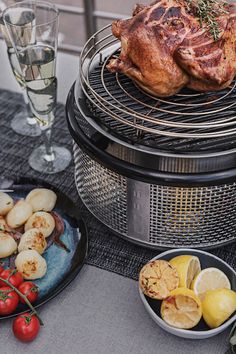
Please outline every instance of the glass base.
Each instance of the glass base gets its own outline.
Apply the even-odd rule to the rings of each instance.
[[[53,144],[52,148],[54,155],[52,159],[52,157],[47,155],[46,153],[45,146],[43,145],[35,149],[31,154],[29,158],[29,164],[31,168],[39,172],[49,174],[54,174],[62,171],[66,169],[70,163],[71,159],[71,154],[69,150],[63,147],[55,146]]]
[[[21,135],[26,136],[33,137],[40,136],[41,134],[41,130],[39,127],[35,118],[27,118],[27,114],[26,110],[15,115],[11,122],[11,126],[12,130]]]

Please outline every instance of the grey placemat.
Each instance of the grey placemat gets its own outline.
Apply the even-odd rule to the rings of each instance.
[[[87,225],[89,236],[89,254],[87,263],[122,275],[133,279],[137,279],[139,271],[142,265],[157,254],[157,251],[145,249],[130,243],[115,236],[109,231],[86,210],[77,194],[76,188],[74,182],[74,169],[73,162],[65,172],[54,175],[46,175],[37,173],[30,168],[27,161],[32,149],[40,143],[40,138],[32,138],[20,136],[12,131],[10,127],[10,122],[16,112],[21,109],[23,102],[22,95],[0,89],[0,91],[0,175],[22,176],[34,178],[40,178],[58,187],[71,197],[78,206]],[[53,129],[53,141],[60,145],[65,145],[71,149],[72,143],[67,127],[65,115],[65,110],[63,105],[58,105],[56,113],[55,125]],[[213,252],[230,264],[235,268],[236,266],[236,242],[235,244],[216,250]]]

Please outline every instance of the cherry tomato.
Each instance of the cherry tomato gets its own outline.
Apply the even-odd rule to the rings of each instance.
[[[13,332],[16,338],[20,340],[20,341],[27,342],[33,341],[37,336],[40,329],[40,324],[38,319],[36,315],[32,315],[29,313],[24,313],[24,314],[17,316],[13,323]]]
[[[0,275],[4,270],[4,269],[0,264]]]
[[[7,280],[14,286],[17,288],[18,288],[20,284],[24,281],[22,274],[15,269],[6,269],[1,272],[0,277]],[[0,287],[3,286],[7,286],[5,285],[7,284],[0,280]]]
[[[38,287],[32,282],[22,282],[18,288],[18,289],[22,294],[26,296],[28,300],[32,303],[37,299],[39,291]],[[22,303],[26,303],[25,302],[23,298],[20,298],[20,300]]]
[[[15,311],[16,307],[17,308],[19,301],[19,297],[16,293],[16,292],[11,289],[10,287],[6,286],[2,287],[0,287],[0,315],[8,315]]]

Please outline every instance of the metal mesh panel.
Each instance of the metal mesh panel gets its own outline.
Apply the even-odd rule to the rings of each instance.
[[[192,188],[181,188],[153,185],[151,185],[150,196],[150,206],[151,210],[150,225],[150,242],[159,244],[161,242],[166,245],[173,246],[189,246],[193,247],[202,246],[209,246],[219,244],[228,240],[232,240],[235,236],[236,204],[236,183],[227,185]]]
[[[127,235],[127,227],[126,218],[127,210],[126,197],[127,193],[126,178],[114,173],[100,165],[86,155],[77,147],[75,147],[74,154],[76,169],[75,175],[78,191],[83,201],[89,210],[101,221],[114,230],[122,234]]]
[[[135,211],[135,207],[129,199],[131,193],[129,189],[132,185],[132,195],[140,192],[140,182],[129,179],[109,170],[93,160],[75,145],[76,182],[79,193],[86,206],[98,219],[114,231],[137,242],[155,248],[187,247],[210,247],[222,244],[235,239],[236,223],[236,183],[219,186],[188,188],[144,184],[150,191],[142,200],[143,205],[150,208],[149,220],[144,219],[148,226],[146,235],[129,234],[130,225],[133,221],[128,219]],[[131,212],[127,209],[127,205],[132,208]]]

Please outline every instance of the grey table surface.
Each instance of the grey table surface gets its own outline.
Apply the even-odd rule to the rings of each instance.
[[[71,285],[55,298],[41,308],[40,312],[45,324],[36,340],[30,344],[24,344],[19,342],[13,337],[11,328],[12,320],[0,322],[0,354],[28,353],[33,354],[120,354],[173,354],[207,353],[222,354],[226,352],[229,331],[211,339],[200,341],[194,341],[181,339],[166,333],[156,325],[147,313],[142,304],[138,292],[138,283],[132,279],[89,265],[85,265],[81,272]],[[28,155],[32,150],[34,143],[39,144],[37,140],[18,137],[13,134],[9,127],[11,116],[15,112],[15,107],[21,100],[13,94],[2,92],[0,122],[0,163],[3,172],[14,173],[22,173],[33,178],[35,174],[29,169],[27,162]],[[90,243],[90,253],[94,259],[99,255],[101,259],[95,265],[112,270],[116,263],[123,264],[122,274],[132,274],[124,271],[129,267],[135,266],[144,260],[138,249],[130,255],[127,251],[129,245],[116,238],[112,244],[106,241],[104,246],[102,241],[111,237],[97,223],[89,231]],[[73,164],[66,173],[57,176],[59,184],[71,195],[75,186],[70,185],[73,174]],[[68,143],[68,135],[62,136],[61,125],[65,123],[61,112],[60,119],[55,127],[55,138],[62,144]],[[225,259],[233,257],[234,253],[227,252]],[[101,237],[94,237],[99,226]],[[67,183],[60,183],[63,177]],[[59,107],[61,111],[64,107]]]
[[[12,319],[0,324],[0,354],[22,353],[53,354],[134,354],[167,354],[171,353],[180,354],[226,353],[228,331],[216,337],[202,341],[187,340],[175,337],[166,333],[156,325],[146,312],[139,297],[138,290],[138,282],[107,271],[91,266],[85,265],[81,272],[72,284],[57,297],[40,309],[40,313],[45,324],[36,340],[30,344],[22,344],[14,338],[11,331]]]

